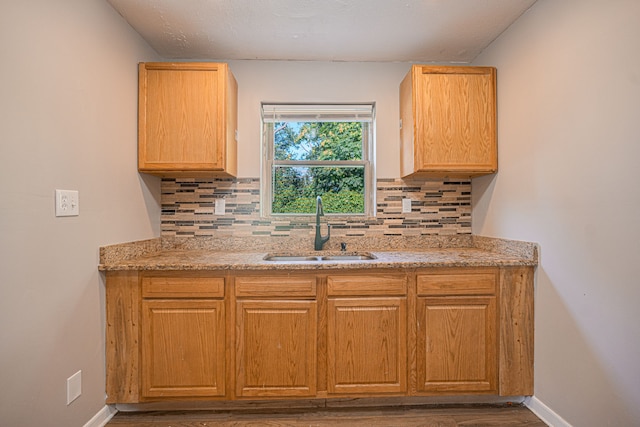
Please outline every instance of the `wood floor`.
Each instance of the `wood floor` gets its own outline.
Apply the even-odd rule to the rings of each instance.
[[[174,411],[140,412],[120,412],[108,423],[107,427],[198,427],[212,426],[233,427],[265,426],[274,427],[319,427],[326,426],[375,427],[391,426],[404,427],[509,426],[518,426],[545,427],[546,425],[524,406],[516,405],[492,405],[470,406],[442,406],[398,407],[368,409],[362,408],[344,408],[315,410],[261,411]]]

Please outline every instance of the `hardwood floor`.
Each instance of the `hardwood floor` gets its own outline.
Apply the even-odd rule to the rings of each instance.
[[[106,427],[200,427],[211,426],[234,427],[264,426],[277,427],[320,427],[327,426],[376,427],[390,426],[405,427],[512,426],[546,427],[546,425],[524,406],[516,405],[479,405],[441,406],[417,406],[378,408],[348,408],[276,411],[272,410],[216,411],[165,411],[143,412],[120,412],[108,423]]]

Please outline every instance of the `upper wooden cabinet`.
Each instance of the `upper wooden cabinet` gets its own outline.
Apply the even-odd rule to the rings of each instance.
[[[140,172],[171,176],[236,176],[237,172],[237,83],[227,64],[221,63],[140,63],[139,68],[139,88],[138,167]]]
[[[496,109],[496,69],[491,67],[466,67],[414,65],[400,85],[401,149],[401,177],[439,176],[470,177],[497,172]]]

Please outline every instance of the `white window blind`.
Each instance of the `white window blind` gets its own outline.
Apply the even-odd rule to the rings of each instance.
[[[262,103],[262,115],[264,123],[285,122],[289,122],[293,121],[300,122],[372,122],[374,113],[373,104],[288,104]]]

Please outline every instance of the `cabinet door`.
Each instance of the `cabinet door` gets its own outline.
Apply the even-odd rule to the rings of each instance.
[[[328,376],[327,385],[329,393],[401,393],[406,391],[406,297],[386,297],[384,298],[332,298],[328,300],[327,349]]]
[[[401,89],[401,100],[403,121],[408,121],[406,129],[403,122],[402,138],[402,175],[407,176],[412,174],[470,176],[492,173],[497,170],[495,69],[488,67],[468,67],[414,66],[411,73],[411,90],[409,90],[409,81],[403,82]],[[412,103],[412,117],[407,117],[408,103]]]
[[[237,301],[236,395],[243,397],[284,397],[315,396],[316,392],[317,305],[316,301],[250,300]]]
[[[143,312],[141,342],[142,346],[142,396],[147,397],[198,397],[223,396],[225,392],[225,323],[224,304],[222,300],[186,300],[143,300],[142,305]]]
[[[417,367],[417,391],[422,392],[495,392],[497,376],[496,339],[496,301],[494,296],[474,296],[472,297],[419,297],[417,303],[417,347],[416,351]]]
[[[234,124],[235,110],[226,107],[230,105],[235,106],[233,89],[235,81],[230,74],[226,64],[192,63],[177,64],[149,63],[140,65],[139,124],[139,170],[145,172],[189,172],[226,171],[234,175],[236,169],[228,170],[232,165],[227,163],[227,155],[232,154],[235,162],[235,152],[226,153],[235,150],[235,136],[232,141],[229,135],[234,133],[235,128],[227,129]]]

